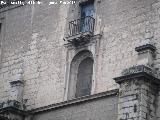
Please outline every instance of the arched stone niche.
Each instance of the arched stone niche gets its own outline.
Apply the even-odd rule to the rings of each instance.
[[[78,72],[78,67],[82,61],[86,59],[87,58],[91,58],[93,61],[93,69],[92,78],[91,95],[95,93],[96,93],[96,77],[98,73],[98,64],[97,66],[98,60],[100,43],[101,36],[99,35],[96,36],[94,36],[88,44],[81,46],[75,48],[75,47],[69,44],[65,46],[67,49],[66,59],[65,72],[65,81],[64,92],[64,96],[63,100],[65,101],[76,98],[75,97],[76,91],[77,74]]]
[[[90,59],[90,61],[93,61],[93,57],[92,53],[88,50],[83,50],[81,51],[75,55],[75,56],[71,62],[70,69],[69,77],[68,86],[68,94],[67,98],[70,99],[77,97],[79,97],[82,95],[77,95],[81,93],[76,93],[78,89],[79,88],[81,87],[77,86],[81,84],[80,79],[83,79],[80,77],[80,73],[77,72],[81,72],[83,71],[79,69],[82,69],[83,65],[81,65],[86,63],[82,63],[87,59]],[[93,72],[93,68],[92,66],[92,70]],[[91,89],[90,87],[90,91],[91,93]],[[91,83],[92,85],[92,80]],[[93,64],[92,65],[93,67]],[[79,68],[80,67],[82,68]]]

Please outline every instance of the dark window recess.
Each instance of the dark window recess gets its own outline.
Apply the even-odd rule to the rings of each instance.
[[[81,25],[80,32],[85,32],[90,31],[90,27],[93,27],[89,24],[93,22],[91,19],[87,19],[87,18],[88,17],[93,18],[94,12],[94,5],[92,1],[91,3],[87,3],[83,5],[81,5],[81,19],[82,17],[81,21]],[[82,19],[85,18],[86,18],[86,19]]]
[[[76,96],[76,98],[88,95],[92,94],[91,93],[92,80],[93,66],[93,62],[92,58],[89,57],[85,59],[80,63],[78,70],[77,79],[76,90],[75,98]]]

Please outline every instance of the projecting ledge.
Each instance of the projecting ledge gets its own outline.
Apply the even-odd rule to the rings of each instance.
[[[150,68],[146,66],[142,65],[137,65],[139,66],[135,66],[128,69],[126,69],[122,72],[122,76],[114,78],[115,82],[117,83],[121,83],[127,80],[133,80],[135,78],[143,78],[144,80],[154,82],[152,83],[160,84],[159,74],[157,72]]]
[[[46,106],[30,110],[30,111],[27,112],[33,114],[40,113],[46,111],[51,111],[49,110],[57,109],[63,107],[74,105],[80,103],[88,102],[89,101],[96,100],[102,98],[108,97],[111,96],[115,96],[117,95],[119,91],[118,89],[113,89],[115,90],[112,90],[96,94],[86,96],[78,98],[77,98],[70,100],[54,104],[53,104]]]
[[[150,44],[144,44],[146,45],[139,46],[135,48],[135,51],[140,52],[146,50],[151,50],[153,53],[156,49],[156,47],[154,45]]]

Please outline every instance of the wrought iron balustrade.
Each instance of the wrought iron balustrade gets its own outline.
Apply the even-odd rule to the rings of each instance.
[[[71,21],[70,23],[69,21],[69,37],[74,36],[79,34],[88,32],[93,33],[94,31],[95,19],[94,18],[90,16],[86,16],[86,17]]]

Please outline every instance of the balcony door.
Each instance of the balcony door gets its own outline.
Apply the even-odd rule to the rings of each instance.
[[[93,19],[94,11],[94,4],[92,1],[91,3],[87,3],[83,5],[81,5],[81,30],[79,31],[83,32],[87,32],[90,31],[90,23],[92,22],[91,19],[92,21],[91,16]]]

